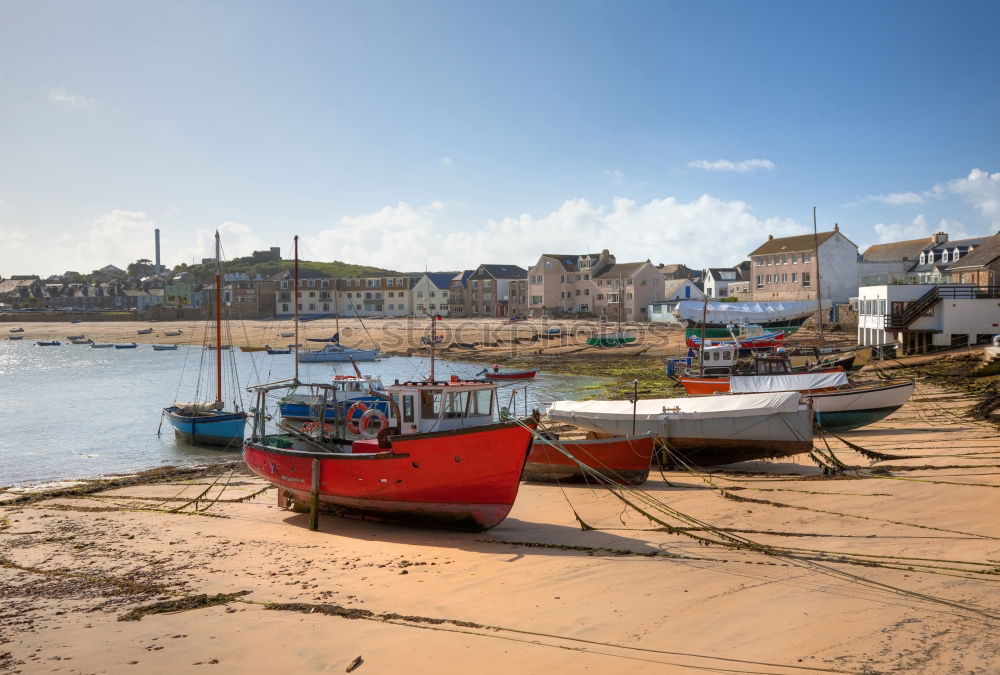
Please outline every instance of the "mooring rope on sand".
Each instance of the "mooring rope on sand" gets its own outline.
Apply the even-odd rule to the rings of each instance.
[[[704,546],[717,545],[736,550],[747,550],[783,560],[792,565],[862,586],[921,601],[945,606],[993,620],[1000,619],[1000,615],[973,604],[955,601],[899,587],[838,569],[812,559],[804,558],[793,550],[763,544],[730,531],[724,530],[671,507],[661,500],[634,486],[609,484],[606,491],[650,521],[658,524],[668,533],[689,537]],[[552,446],[576,463],[583,472],[589,473],[599,480],[606,480],[606,476],[577,459],[558,442],[549,440]],[[666,521],[655,512],[689,526],[696,527],[712,536],[703,536],[690,529],[681,529]],[[840,556],[833,559],[821,558],[829,562],[850,562],[875,566],[872,561],[862,562]],[[540,433],[522,422],[516,422],[534,435]],[[991,539],[997,538],[952,531],[948,532]],[[689,465],[687,470],[693,475],[697,475]],[[573,508],[579,522],[584,522]],[[913,526],[937,530],[929,526]],[[737,497],[738,501],[749,499]],[[822,557],[829,553],[821,552]],[[588,528],[597,529],[588,524]]]

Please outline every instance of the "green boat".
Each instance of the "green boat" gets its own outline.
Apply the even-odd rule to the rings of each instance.
[[[620,332],[618,333],[605,334],[592,337],[586,340],[587,344],[591,346],[606,347],[613,347],[622,346],[636,341],[636,337],[634,333],[626,332]]]
[[[709,326],[705,328],[705,339],[731,338],[731,333],[727,327]],[[801,326],[799,323],[792,325],[768,325],[766,330],[784,331],[786,337],[791,335],[797,331]],[[687,327],[685,331],[685,338],[700,338],[702,333],[701,327],[692,325]],[[733,330],[738,334],[738,328]]]

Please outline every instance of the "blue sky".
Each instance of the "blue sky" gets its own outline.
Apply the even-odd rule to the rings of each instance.
[[[736,263],[765,237],[811,230],[812,205],[817,205],[821,230],[835,223],[859,246],[944,230],[954,237],[992,234],[1000,227],[1000,66],[994,47],[1000,4],[993,2],[572,2],[5,2],[0,12],[0,275],[89,270],[152,255],[152,228],[162,230],[164,263],[172,264],[209,254],[211,231],[220,227],[229,257],[274,244],[288,252],[293,234],[302,235],[304,255],[409,270],[462,268],[484,263],[532,264],[540,253],[611,249],[620,259],[716,266]]]

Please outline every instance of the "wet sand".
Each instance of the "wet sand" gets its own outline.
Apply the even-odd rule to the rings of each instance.
[[[710,469],[654,473],[642,488],[672,532],[629,509],[605,488],[524,483],[509,519],[485,534],[417,530],[321,515],[319,532],[307,530],[307,516],[280,509],[268,484],[244,473],[239,462],[193,474],[149,476],[88,494],[52,496],[18,504],[18,494],[0,493],[0,623],[0,671],[80,673],[161,672],[344,672],[360,657],[357,673],[544,672],[994,672],[1000,659],[1000,445],[994,425],[965,418],[970,398],[922,382],[910,403],[885,421],[843,436],[860,447],[887,455],[875,461],[831,438],[831,454],[850,469],[829,475],[807,456]],[[737,548],[723,544],[728,535],[754,541]]]

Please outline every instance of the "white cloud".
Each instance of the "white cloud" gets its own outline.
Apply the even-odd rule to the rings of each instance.
[[[743,201],[723,201],[707,195],[690,202],[678,202],[675,198],[657,199],[641,204],[629,199],[616,198],[610,208],[593,204],[584,199],[568,200],[552,213],[538,217],[528,213],[492,221],[462,232],[449,231],[437,218],[440,212],[402,202],[370,213],[342,218],[338,224],[307,240],[308,249],[324,260],[340,260],[404,271],[467,268],[483,263],[510,263],[530,267],[542,252],[571,253],[610,249],[620,261],[682,262],[694,266],[717,266],[737,264],[770,233],[779,236],[807,232],[807,227],[788,219],[762,219],[753,214]]]
[[[765,159],[753,159],[738,161],[734,161],[721,159],[715,161],[701,160],[691,161],[687,166],[691,168],[700,169],[708,171],[718,171],[746,173],[762,170],[773,170],[776,166],[772,161]]]
[[[969,234],[965,225],[961,222],[949,219],[940,219],[936,227],[932,227],[924,214],[918,214],[909,224],[895,223],[878,223],[874,225],[875,232],[878,237],[877,243],[887,243],[925,238],[929,238],[933,233],[940,232],[947,233],[950,240],[964,239],[973,236]],[[868,247],[862,246],[861,251]]]
[[[991,220],[993,225],[1000,223],[1000,172],[991,174],[974,168],[967,177],[949,181],[948,187],[952,192],[965,198],[978,211],[985,217]]]
[[[77,108],[88,107],[94,104],[95,98],[70,93],[65,87],[59,87],[48,90],[48,99],[58,105],[65,107]]]
[[[227,221],[218,226],[223,260],[228,260],[249,255],[256,250],[267,250],[272,244],[267,243],[253,231],[252,227],[246,224]],[[172,249],[168,260],[166,244],[164,241],[163,264],[169,267],[182,263],[188,263],[192,260],[199,264],[203,258],[214,257],[214,243],[215,229],[199,229],[196,234],[197,246]],[[162,238],[168,233],[161,233]]]
[[[454,165],[454,161],[453,158],[445,156],[440,158],[440,164],[445,167],[450,167]]]
[[[883,195],[874,195],[865,198],[862,202],[878,202],[889,205],[908,205],[925,203],[925,198],[921,195],[914,192],[901,192],[899,193],[891,193]]]

